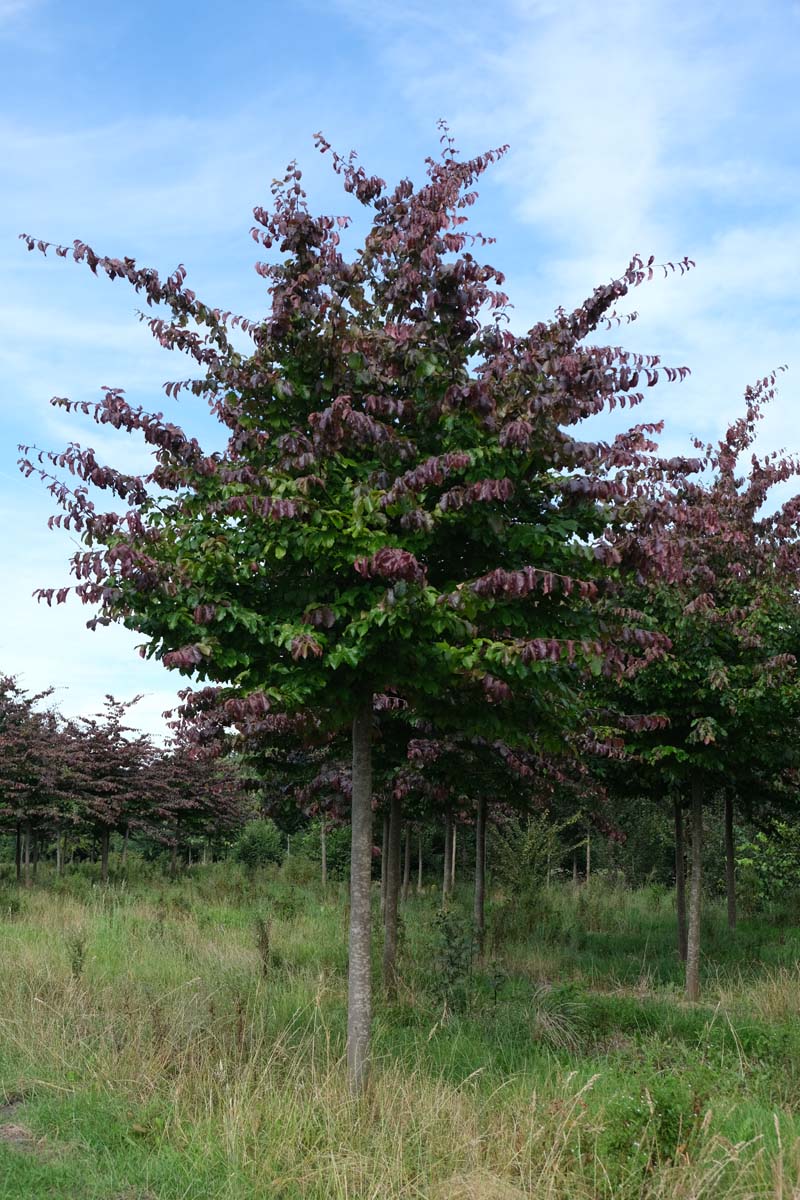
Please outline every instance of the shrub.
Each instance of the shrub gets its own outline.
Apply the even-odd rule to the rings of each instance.
[[[250,822],[245,826],[234,848],[234,857],[248,868],[253,869],[265,866],[271,863],[282,863],[284,856],[284,837],[273,821],[269,818]]]

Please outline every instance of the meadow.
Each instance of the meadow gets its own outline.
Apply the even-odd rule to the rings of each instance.
[[[373,1069],[369,1090],[357,1101],[349,1095],[343,1060],[346,1019],[346,886],[335,882],[322,891],[312,865],[293,857],[280,870],[249,872],[231,862],[196,867],[173,882],[150,869],[102,887],[87,866],[22,891],[0,880],[0,1184],[1,1200],[442,1200],[701,1200],[800,1197],[800,930],[782,913],[743,920],[735,936],[728,934],[721,905],[706,903],[702,1003],[683,1001],[683,971],[674,952],[674,894],[657,884],[631,891],[600,875],[584,886],[560,881],[520,902],[494,893],[489,906],[489,940],[481,963],[473,953],[467,891],[444,913],[434,885],[402,905],[399,998],[389,1006],[376,986]],[[374,955],[377,982],[380,945],[376,895]]]

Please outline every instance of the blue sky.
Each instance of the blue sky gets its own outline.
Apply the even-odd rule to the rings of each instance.
[[[422,160],[437,149],[436,119],[446,116],[464,154],[509,142],[508,156],[484,178],[476,225],[499,239],[490,256],[505,272],[518,330],[584,298],[594,286],[621,272],[634,250],[664,260],[693,257],[697,271],[641,289],[634,297],[640,320],[617,335],[625,344],[692,367],[690,382],[655,389],[638,419],[666,418],[665,447],[683,449],[692,433],[715,438],[740,407],[743,387],[781,363],[790,365],[764,427],[764,446],[800,449],[800,137],[800,4],[786,0],[695,5],[676,0],[621,0],[608,7],[584,0],[501,0],[494,5],[431,0],[300,0],[294,3],[186,3],[0,0],[0,268],[2,275],[0,502],[6,572],[0,628],[0,667],[34,690],[52,683],[64,712],[94,712],[108,691],[122,698],[145,692],[136,714],[143,727],[156,731],[182,680],[135,655],[136,636],[121,629],[86,631],[88,612],[73,604],[49,611],[30,598],[34,586],[66,583],[70,538],[46,529],[50,497],[16,471],[18,441],[59,449],[70,440],[84,441],[112,464],[144,468],[148,463],[138,444],[75,422],[48,407],[51,394],[91,399],[104,384],[123,386],[136,402],[169,412],[160,384],[186,373],[186,365],[158,350],[136,318],[136,296],[68,262],[26,254],[16,235],[23,231],[55,241],[86,240],[102,253],[128,254],[165,272],[184,261],[196,291],[221,307],[257,314],[266,300],[248,233],[252,207],[267,200],[270,181],[296,156],[315,207],[332,213],[349,210],[326,161],[314,153],[311,135],[320,128],[340,151],[356,147],[366,167],[390,179],[422,176]],[[174,415],[203,441],[214,434],[194,400],[183,400]]]

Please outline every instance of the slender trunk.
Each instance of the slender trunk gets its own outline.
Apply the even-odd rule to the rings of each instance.
[[[456,875],[456,859],[457,837],[457,825],[453,821],[452,828],[452,840],[451,851],[450,874],[450,886],[449,890],[452,892],[454,888]]]
[[[736,898],[735,863],[733,828],[733,801],[731,796],[726,792],[724,802],[725,806],[724,821],[726,868],[727,913],[728,927],[730,931],[735,931],[737,921]]]
[[[587,829],[585,853],[585,864],[586,868],[585,877],[585,881],[588,885],[591,875],[591,840],[590,833]]]
[[[390,814],[386,811],[383,816],[381,860],[380,895],[380,912],[381,920],[383,920],[385,915],[386,894],[389,846]]]
[[[328,876],[327,861],[326,828],[326,823],[323,817],[320,827],[321,859],[321,882],[323,890],[327,889]]]
[[[422,842],[422,830],[420,826],[418,833],[417,860],[417,894],[421,894],[423,885],[423,865]]]
[[[37,831],[33,836],[33,846],[32,869],[33,877],[36,879],[40,854],[41,836]]]
[[[67,833],[65,831],[62,836],[62,869],[65,870],[67,861],[68,839]],[[71,850],[71,851],[70,863],[75,852]]]
[[[109,854],[110,832],[108,827],[103,827],[101,834],[101,880],[104,884],[108,882],[109,864]]]
[[[193,863],[192,852],[192,847],[190,843],[187,848],[187,864],[190,869]]]
[[[677,797],[674,802],[676,902],[678,951],[680,961],[685,963],[687,958],[687,929],[685,863],[685,850],[683,812],[680,801]]]
[[[406,821],[404,837],[404,859],[403,870],[402,899],[405,904],[408,899],[410,888],[411,858],[411,825]]]
[[[445,816],[445,839],[443,861],[442,898],[443,906],[447,902],[452,886],[451,867],[452,845],[452,820],[451,815],[448,811]]]
[[[15,855],[15,863],[16,879],[18,884],[20,883],[22,871],[22,843],[21,824],[17,821],[16,830]]]
[[[578,882],[578,874],[577,851],[573,851],[572,858],[572,877],[573,887],[576,887]]]
[[[55,842],[56,854],[56,876],[60,877],[62,870],[62,845],[61,832],[57,828]]]
[[[485,932],[485,875],[486,853],[486,802],[484,797],[480,797],[477,804],[476,823],[476,850],[475,873],[474,906],[474,922],[478,955],[482,956],[484,948]]]
[[[30,865],[31,861],[31,825],[30,821],[26,821],[24,827],[23,861],[24,869],[24,887],[31,887]]]
[[[176,839],[171,848],[170,864],[170,868],[169,872],[172,879],[174,879],[177,875],[178,844]]]
[[[702,884],[703,787],[701,781],[696,777],[692,779],[691,798],[691,816],[692,830],[690,900],[688,927],[686,973],[686,995],[689,1000],[694,1001],[699,999],[700,932]]]
[[[126,823],[123,839],[123,845],[121,855],[121,866],[124,871],[127,861],[128,846],[129,840],[129,825]]]
[[[350,918],[349,941],[347,1058],[348,1081],[351,1093],[358,1096],[364,1089],[368,1076],[371,1015],[371,953],[370,889],[372,864],[372,703],[371,698],[355,714],[352,731],[353,764],[352,768]]]
[[[203,849],[202,862],[204,866],[208,864],[208,841],[206,840],[203,845]]]
[[[383,960],[383,984],[388,999],[395,999],[397,988],[397,973],[396,966],[398,931],[398,906],[400,887],[402,815],[402,801],[398,796],[391,799],[386,880],[385,925]]]

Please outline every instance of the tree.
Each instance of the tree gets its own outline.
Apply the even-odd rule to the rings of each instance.
[[[515,337],[508,329],[502,276],[471,253],[488,240],[465,229],[477,179],[504,149],[461,162],[445,129],[441,159],[427,161],[427,181],[417,189],[406,179],[391,190],[350,159],[332,158],[346,190],[373,214],[361,248],[346,260],[339,240],[350,219],[311,216],[295,164],[274,184],[272,209],[255,209],[254,239],[279,257],[256,268],[269,283],[271,306],[266,318],[246,321],[205,304],[188,288],[183,267],[164,280],[129,259],[101,257],[80,240],[71,248],[74,259],[129,285],[167,313],[147,318],[161,345],[187,352],[202,370],[201,378],[166,385],[170,397],[185,389],[205,398],[229,434],[226,449],[211,453],[163,416],[132,407],[119,389],[107,389],[98,405],[56,398],[57,407],[90,414],[99,425],[142,434],[157,460],[146,478],[130,477],[76,444],[57,454],[23,448],[22,471],[41,475],[63,510],[52,522],[75,529],[86,547],[71,558],[77,596],[98,609],[90,625],[121,621],[144,636],[144,653],[211,686],[232,720],[271,722],[309,711],[320,725],[352,729],[352,831],[348,1067],[355,1092],[366,1082],[369,1047],[373,696],[400,695],[421,715],[493,736],[526,740],[533,725],[557,733],[570,720],[580,668],[611,672],[654,640],[599,603],[600,587],[620,558],[604,534],[638,499],[640,474],[653,466],[641,427],[606,444],[581,442],[566,431],[591,414],[641,398],[639,383],[654,384],[661,370],[656,359],[583,344],[622,296],[652,275],[652,265],[635,258],[621,278],[597,289],[584,305]],[[97,511],[88,484],[123,502],[119,512]],[[251,336],[252,352],[243,355],[232,339],[235,328]],[[44,588],[39,596],[61,602],[70,589]],[[26,236],[27,246],[47,252],[47,244]]]
[[[797,580],[800,569],[800,496],[774,507],[769,504],[771,489],[800,473],[800,461],[774,453],[762,458],[752,453],[746,470],[741,461],[752,450],[764,402],[773,395],[775,376],[770,376],[745,392],[745,416],[732,423],[717,446],[695,444],[703,453],[705,475],[665,496],[665,512],[672,512],[671,524],[651,537],[639,530],[638,544],[664,555],[670,582],[658,577],[628,591],[630,602],[646,608],[671,641],[671,651],[626,684],[635,705],[659,711],[667,720],[640,735],[640,755],[651,767],[663,793],[678,793],[689,806],[691,829],[691,873],[686,960],[686,986],[689,999],[698,999],[703,807],[710,793],[726,794],[726,851],[729,916],[735,924],[731,795],[745,798],[750,807],[774,793],[779,780],[798,766],[797,723],[800,712],[800,686],[796,654],[800,625]]]

